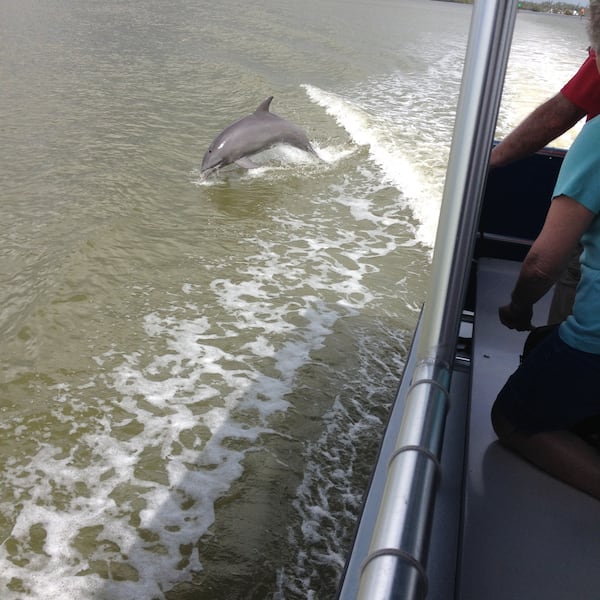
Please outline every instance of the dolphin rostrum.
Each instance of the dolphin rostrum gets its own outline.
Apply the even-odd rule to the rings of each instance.
[[[247,169],[257,167],[249,157],[279,144],[287,144],[293,146],[317,156],[315,151],[304,132],[296,125],[270,112],[269,107],[274,96],[270,96],[260,104],[253,113],[231,124],[218,135],[210,145],[203,158],[201,172],[205,176],[218,169],[233,163]]]

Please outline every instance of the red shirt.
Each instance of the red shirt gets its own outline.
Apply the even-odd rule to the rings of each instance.
[[[596,53],[591,48],[588,57],[570,81],[561,89],[561,93],[572,102],[587,113],[587,119],[589,120],[600,114],[600,76],[596,64]]]

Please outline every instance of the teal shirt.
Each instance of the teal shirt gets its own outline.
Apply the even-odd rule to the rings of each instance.
[[[599,216],[600,210],[600,116],[593,119],[586,124],[566,155],[555,186],[553,197],[564,195],[570,197],[590,210],[595,216],[590,226],[581,239],[583,250],[580,258],[581,268],[581,278],[577,288],[573,312],[560,327],[560,336],[568,345],[585,352],[600,354],[600,220]]]

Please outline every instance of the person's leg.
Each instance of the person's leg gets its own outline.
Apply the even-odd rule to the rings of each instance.
[[[496,410],[492,412],[493,425],[501,443],[514,451],[549,474],[566,483],[600,500],[600,454],[580,437],[570,431],[564,430],[543,432],[528,434],[516,430],[505,417]]]
[[[596,426],[600,410],[600,356],[577,351],[560,340],[559,330],[555,330],[542,340],[527,356],[499,393],[492,409],[492,423],[501,443],[552,475],[600,500],[600,452],[576,433],[581,425],[591,423],[592,428]]]

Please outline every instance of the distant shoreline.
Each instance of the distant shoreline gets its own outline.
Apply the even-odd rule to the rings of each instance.
[[[529,1],[518,1],[518,10],[551,14],[573,16],[584,16],[587,5],[575,4],[564,2],[556,2],[550,1],[538,3]],[[473,4],[473,0],[435,0],[442,2],[447,2],[467,4]]]

